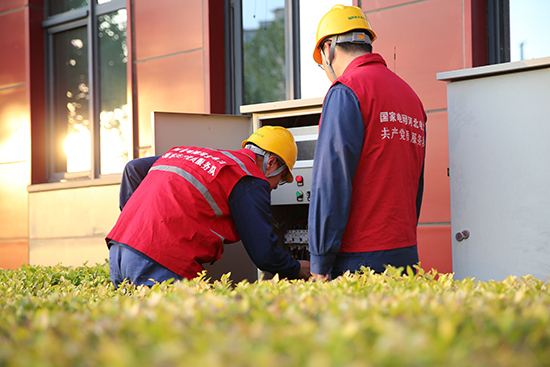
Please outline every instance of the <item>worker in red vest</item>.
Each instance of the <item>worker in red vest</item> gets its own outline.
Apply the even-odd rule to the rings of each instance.
[[[173,148],[160,157],[137,159],[127,164],[121,187],[121,213],[114,227],[106,238],[110,253],[110,277],[116,287],[126,279],[136,285],[150,285],[170,279],[192,279],[204,270],[202,264],[215,262],[222,256],[224,244],[241,240],[251,259],[259,269],[288,278],[309,278],[309,261],[297,261],[277,246],[278,239],[272,230],[270,192],[280,184],[293,181],[292,169],[297,157],[297,148],[292,134],[283,127],[263,126],[242,143],[242,149],[235,151],[183,146]]]
[[[334,278],[346,271],[359,271],[363,266],[382,273],[386,265],[410,267],[418,263],[417,240],[417,226],[422,198],[426,134],[426,115],[420,99],[408,84],[389,69],[381,55],[372,52],[372,43],[377,37],[363,11],[359,7],[336,5],[319,22],[313,58],[322,67],[332,84],[324,99],[314,160],[310,207],[308,220],[311,273],[318,279]]]

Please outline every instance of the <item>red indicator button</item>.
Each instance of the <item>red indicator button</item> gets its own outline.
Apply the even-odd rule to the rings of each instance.
[[[298,186],[303,186],[304,182],[303,184],[303,176],[297,176],[296,175],[295,180]]]

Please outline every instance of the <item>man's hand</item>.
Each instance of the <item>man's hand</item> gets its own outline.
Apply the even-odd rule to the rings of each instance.
[[[328,281],[330,278],[330,274],[324,274],[326,275],[321,274],[317,274],[313,273],[311,274],[316,281]]]
[[[310,270],[310,262],[305,260],[298,260],[300,264],[300,272],[299,270],[298,278],[303,279],[309,279],[311,275]]]

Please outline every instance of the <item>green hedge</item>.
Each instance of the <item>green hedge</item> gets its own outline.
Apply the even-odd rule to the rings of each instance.
[[[221,281],[209,282],[203,278],[171,284],[158,284],[151,288],[125,285],[117,290],[109,282],[108,265],[90,267],[28,266],[15,270],[0,270],[0,366],[254,366],[263,367],[309,366],[313,367],[336,366],[550,366],[550,293],[548,283],[531,277],[509,278],[501,282],[481,282],[471,279],[456,281],[450,274],[424,273],[401,275],[400,269],[389,268],[384,274],[352,274],[331,282],[271,280],[252,283],[231,284],[228,274]]]

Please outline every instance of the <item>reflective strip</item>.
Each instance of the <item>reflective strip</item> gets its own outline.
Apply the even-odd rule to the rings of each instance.
[[[154,166],[149,170],[152,171],[157,170],[171,172],[175,173],[183,178],[193,185],[203,196],[210,206],[218,218],[223,215],[223,213],[206,187],[191,174],[178,167],[176,167],[165,165],[160,165],[158,166]]]
[[[219,237],[222,242],[222,245],[224,240],[225,242],[225,238],[211,229],[210,230],[211,232]]]
[[[227,156],[237,163],[244,172],[246,172],[246,174],[251,176],[252,175],[247,169],[244,163],[236,157],[231,153],[227,151],[221,151],[219,152]]]
[[[214,256],[214,260],[209,264],[213,265],[216,262],[218,255],[222,250],[224,246],[224,237],[217,233],[211,229],[210,230],[211,232],[219,237],[221,241],[221,245],[218,249],[215,255]]]

